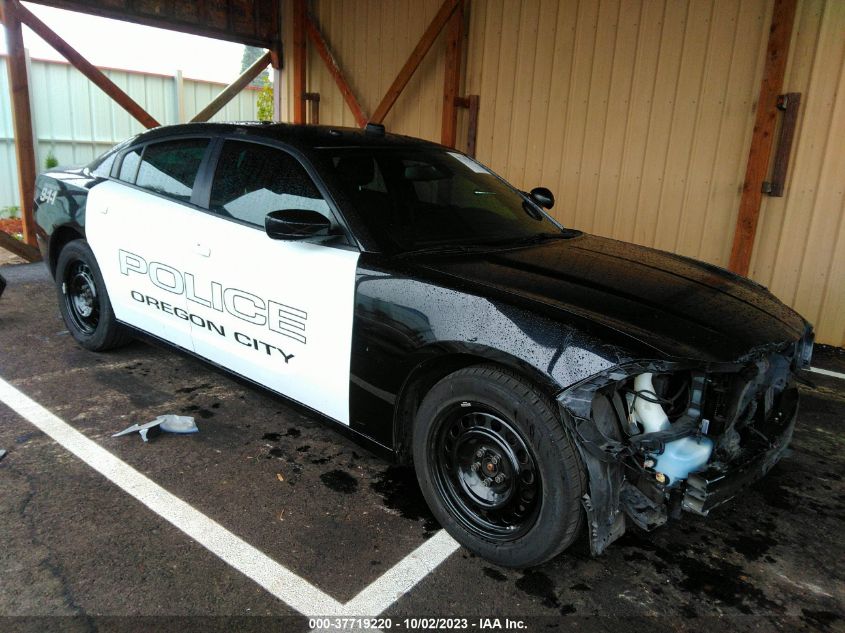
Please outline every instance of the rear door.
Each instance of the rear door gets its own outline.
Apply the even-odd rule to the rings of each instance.
[[[195,181],[209,145],[208,138],[193,138],[152,143],[125,152],[115,170],[115,178],[91,188],[86,205],[86,236],[100,267],[116,317],[121,321],[189,350],[193,349],[190,318],[186,296],[192,278],[185,275],[186,253],[193,245],[189,237],[192,215],[197,214],[191,207]]]
[[[268,388],[296,400],[345,424],[349,424],[349,379],[355,275],[359,251],[348,244],[324,194],[298,158],[280,147],[231,139],[222,143],[210,186],[209,213],[199,214],[190,229],[201,248],[188,253],[187,270],[196,271],[197,280],[212,291],[199,302],[189,299],[189,311],[221,325],[222,331],[196,325],[192,329],[195,352]],[[282,241],[269,238],[264,229],[264,218],[268,212],[287,209],[310,209],[328,216],[338,237],[321,241]]]

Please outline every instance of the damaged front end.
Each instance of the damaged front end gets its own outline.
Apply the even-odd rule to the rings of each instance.
[[[564,390],[557,398],[561,411],[575,439],[588,472],[589,488],[583,499],[589,523],[591,552],[597,556],[625,532],[627,520],[648,531],[679,517],[684,510],[703,515],[734,497],[738,492],[767,473],[782,456],[792,436],[798,409],[798,392],[793,379],[795,371],[809,366],[812,349],[812,333],[809,329],[801,341],[757,351],[734,363],[697,364],[662,361],[639,361],[616,366]]]

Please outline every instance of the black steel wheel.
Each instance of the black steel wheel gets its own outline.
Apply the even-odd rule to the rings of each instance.
[[[64,298],[67,310],[75,325],[80,331],[89,334],[94,333],[99,323],[100,314],[96,283],[90,268],[86,263],[80,260],[74,260],[65,272],[64,285]]]
[[[55,274],[60,312],[69,332],[80,345],[92,351],[103,351],[123,345],[132,339],[126,329],[118,323],[114,314],[102,276],[93,253],[87,243],[82,240],[74,240],[65,245],[58,257]]]
[[[435,446],[432,451],[433,467],[438,492],[455,516],[467,530],[491,541],[509,541],[527,532],[536,520],[542,496],[542,481],[532,450],[518,429],[483,404],[466,402],[455,406],[441,416],[434,437]]]
[[[478,365],[456,371],[435,384],[423,399],[416,416],[413,432],[413,459],[421,489],[438,521],[460,543],[483,558],[506,567],[531,567],[551,559],[574,542],[581,529],[583,512],[580,501],[586,486],[586,476],[576,449],[553,404],[541,391],[524,378],[506,369],[494,366]]]

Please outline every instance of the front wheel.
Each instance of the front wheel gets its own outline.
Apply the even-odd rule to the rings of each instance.
[[[413,446],[415,468],[423,494],[441,525],[461,544],[484,558],[502,566],[519,568],[538,565],[552,558],[572,544],[580,532],[583,512],[580,503],[585,484],[585,474],[576,450],[549,400],[529,382],[506,370],[490,366],[474,366],[454,372],[437,383],[424,398],[415,420]]]
[[[124,345],[131,340],[129,333],[117,322],[99,269],[93,253],[87,243],[82,240],[74,240],[65,245],[59,255],[55,275],[60,312],[71,336],[83,347],[92,351],[104,351]]]

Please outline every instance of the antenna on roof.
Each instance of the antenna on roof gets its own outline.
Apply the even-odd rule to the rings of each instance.
[[[368,122],[364,129],[365,133],[370,135],[377,136],[385,137],[385,125],[371,122]]]

